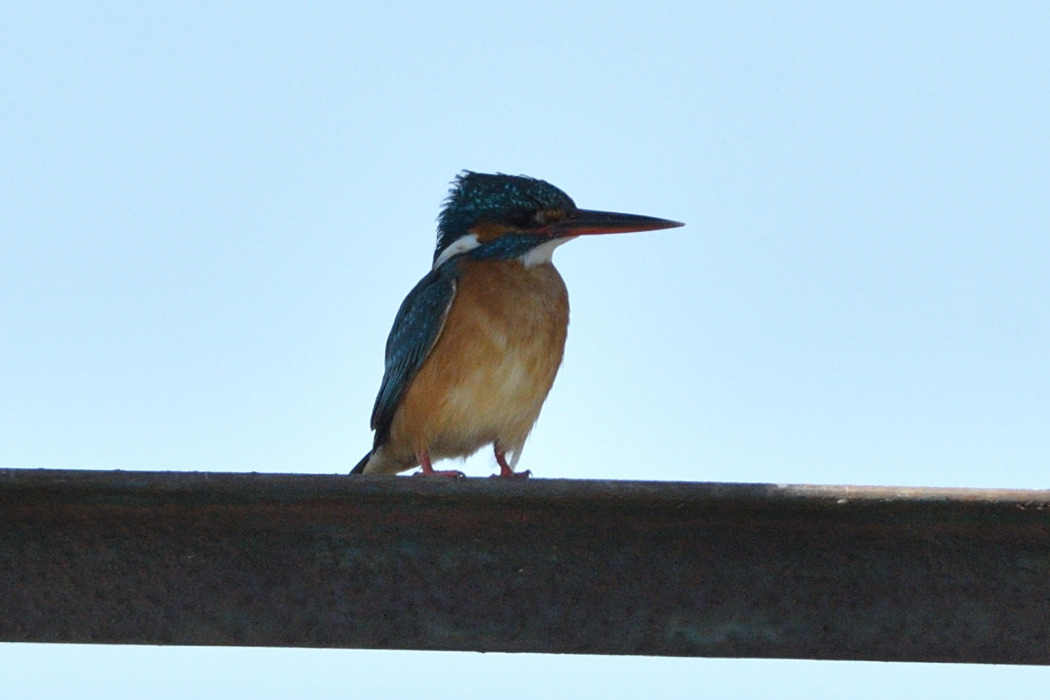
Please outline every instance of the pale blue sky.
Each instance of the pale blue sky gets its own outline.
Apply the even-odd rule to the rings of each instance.
[[[112,469],[346,472],[369,447],[368,417],[380,377],[386,333],[403,296],[430,265],[436,213],[452,177],[461,169],[531,174],[563,188],[582,206],[677,218],[686,228],[572,242],[555,254],[574,307],[565,363],[520,465],[541,477],[708,480],[1018,487],[1050,487],[1050,9],[1043,3],[700,4],[622,3],[7,3],[0,6],[0,466]],[[533,697],[565,691],[581,697],[841,697],[925,697],[935,686],[961,698],[1046,689],[1050,675],[1042,669],[909,665],[261,650],[101,648],[3,645],[0,666],[10,697],[196,696],[278,698],[302,687],[318,698],[391,687],[387,697]],[[471,475],[489,474],[495,465],[487,453],[466,464]]]

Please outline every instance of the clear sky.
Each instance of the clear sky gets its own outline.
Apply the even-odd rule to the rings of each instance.
[[[554,256],[570,290],[572,317],[565,363],[521,462],[539,477],[842,483],[1044,488],[1050,486],[1050,11],[1045,3],[649,3],[3,3],[0,7],[0,466],[105,469],[346,472],[369,447],[368,418],[380,378],[385,337],[403,296],[431,265],[435,218],[451,178],[462,169],[540,176],[567,191],[580,206],[675,218],[683,229],[574,241]],[[8,698],[125,697],[344,697],[367,691],[387,697],[522,698],[570,692],[579,697],[926,697],[979,697],[1046,690],[1050,672],[1040,669],[917,665],[313,651],[0,645],[0,672]],[[487,453],[466,463],[472,476],[494,471]]]

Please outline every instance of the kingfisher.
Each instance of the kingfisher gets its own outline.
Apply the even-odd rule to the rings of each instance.
[[[568,293],[562,278],[551,262],[555,248],[580,236],[665,229],[684,224],[654,217],[582,209],[563,191],[545,181],[529,177],[465,171],[456,177],[438,219],[436,246],[432,268],[408,294],[397,313],[386,344],[384,374],[371,416],[371,427],[375,432],[372,450],[352,469],[352,474],[395,474],[421,466],[420,475],[464,476],[459,470],[435,471],[432,463],[444,458],[464,458],[491,444],[502,477],[528,477],[529,471],[515,472],[524,444],[536,421],[562,361],[569,319]]]

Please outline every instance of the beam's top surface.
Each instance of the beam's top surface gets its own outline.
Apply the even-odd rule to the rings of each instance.
[[[196,472],[108,471],[0,468],[0,494],[28,491],[59,493],[102,491],[133,494],[234,496],[259,502],[283,502],[339,497],[488,497],[497,499],[590,500],[623,500],[687,502],[755,502],[790,504],[884,504],[888,503],[969,504],[1028,507],[1050,507],[1050,490],[992,489],[837,485],[554,479],[509,480],[494,478],[426,478],[242,472]]]

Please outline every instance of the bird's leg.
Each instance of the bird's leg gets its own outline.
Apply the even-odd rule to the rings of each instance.
[[[495,456],[501,470],[498,476],[502,478],[528,478],[532,475],[530,470],[526,470],[522,472],[515,472],[508,462],[505,451],[498,446],[494,446]]]
[[[424,450],[417,455],[422,470],[413,476],[438,476],[458,478],[465,478],[465,474],[457,470],[450,470],[438,471],[434,470],[431,461],[428,450]]]

